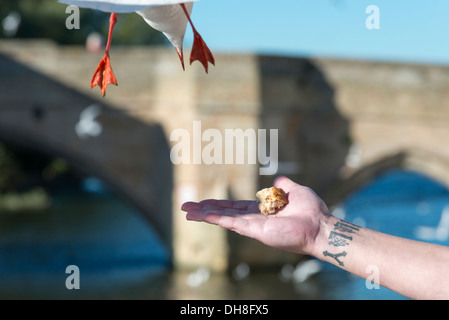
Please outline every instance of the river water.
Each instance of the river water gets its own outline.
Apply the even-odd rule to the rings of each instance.
[[[253,272],[244,262],[228,274],[214,274],[205,268],[189,272],[173,272],[168,269],[168,256],[166,250],[154,231],[135,209],[110,193],[94,178],[84,179],[79,187],[61,188],[51,194],[51,207],[43,211],[0,212],[0,299],[406,299],[385,288],[374,288],[364,280],[318,260],[312,259],[297,265],[285,265],[276,270]],[[385,174],[365,186],[334,210],[334,214],[356,224],[403,237],[449,245],[449,192],[445,188],[421,175],[411,172],[396,170]],[[75,282],[71,282],[78,274],[79,289],[71,288]],[[76,266],[79,272],[66,271],[67,266]]]

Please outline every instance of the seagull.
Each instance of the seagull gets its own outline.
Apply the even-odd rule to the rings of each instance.
[[[164,34],[175,48],[181,63],[183,70],[185,70],[183,54],[183,41],[187,26],[189,23],[193,31],[194,39],[190,57],[190,64],[197,60],[203,65],[207,74],[208,71],[208,63],[215,65],[214,57],[201,36],[195,28],[190,18],[194,0],[58,0],[58,2],[69,5],[74,5],[79,7],[92,9],[110,13],[108,38],[104,55],[97,67],[93,75],[91,82],[91,88],[99,86],[104,97],[106,93],[106,89],[109,84],[117,85],[117,81],[111,66],[109,54],[113,30],[117,20],[117,13],[128,13],[135,12],[141,16],[148,25]]]

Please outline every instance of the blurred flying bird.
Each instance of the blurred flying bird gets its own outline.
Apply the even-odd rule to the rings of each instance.
[[[85,109],[80,113],[79,120],[76,125],[75,128],[76,133],[80,138],[85,139],[90,137],[94,137],[100,135],[102,131],[102,127],[101,123],[100,123],[95,120],[101,113],[101,107],[96,104],[92,104]]]
[[[183,48],[183,40],[188,22],[191,25],[194,37],[193,45],[191,50],[190,63],[197,60],[201,62],[205,69],[206,73],[208,72],[208,62],[215,64],[214,57],[202,38],[195,28],[190,18],[194,0],[58,0],[60,3],[98,10],[106,12],[110,12],[108,39],[104,55],[95,71],[91,81],[91,88],[98,85],[105,97],[106,87],[110,84],[118,85],[116,79],[111,67],[109,52],[114,26],[117,21],[117,17],[116,13],[126,13],[135,12],[142,16],[146,23],[155,29],[163,33],[175,48],[179,57],[183,69],[184,69]]]

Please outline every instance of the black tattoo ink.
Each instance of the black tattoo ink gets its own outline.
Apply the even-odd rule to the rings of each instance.
[[[344,263],[338,259],[341,256],[346,256],[346,252],[344,251],[340,253],[335,254],[329,253],[327,250],[323,252],[324,256],[328,256],[335,259],[337,261],[340,266],[344,266]]]
[[[344,234],[332,231],[331,230],[329,237],[329,244],[333,245],[334,246],[342,246],[349,245],[349,241],[352,241],[352,237]]]
[[[345,222],[337,222],[334,226],[334,230],[338,230],[344,232],[350,233],[354,233],[355,231],[359,231],[359,227],[353,224],[352,224]]]
[[[334,226],[334,231],[331,231],[329,235],[329,240],[328,244],[337,247],[341,247],[348,246],[353,239],[353,238],[350,234],[354,234],[361,229],[360,227],[351,223],[344,221],[339,221]],[[344,266],[344,262],[338,258],[345,257],[347,254],[346,250],[339,253],[331,253],[327,250],[323,252],[323,255],[333,258],[340,266]]]

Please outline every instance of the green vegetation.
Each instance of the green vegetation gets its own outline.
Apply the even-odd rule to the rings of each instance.
[[[0,214],[4,212],[29,211],[41,210],[50,207],[50,198],[47,192],[43,188],[37,187],[26,192],[18,193],[14,193],[0,194]]]
[[[57,181],[69,178],[71,174],[70,168],[66,161],[60,158],[52,158],[25,150],[19,147],[5,144],[0,142],[0,213],[22,211],[29,211],[45,209],[50,205],[51,198],[45,186],[49,187]]]
[[[0,3],[0,23],[9,14],[13,12],[18,13],[20,17],[20,24],[17,31],[13,36],[15,38],[50,38],[61,44],[84,44],[87,36],[92,32],[98,32],[107,37],[109,22],[109,14],[94,10],[80,8],[80,29],[74,29],[70,30],[66,28],[65,23],[70,14],[65,12],[66,5],[57,2],[57,0],[2,0]],[[156,31],[146,24],[141,17],[134,13],[128,14],[119,14],[117,24],[114,30],[113,44],[126,44],[153,45],[168,44],[168,42],[161,32]],[[8,36],[0,25],[0,37],[6,37]]]

